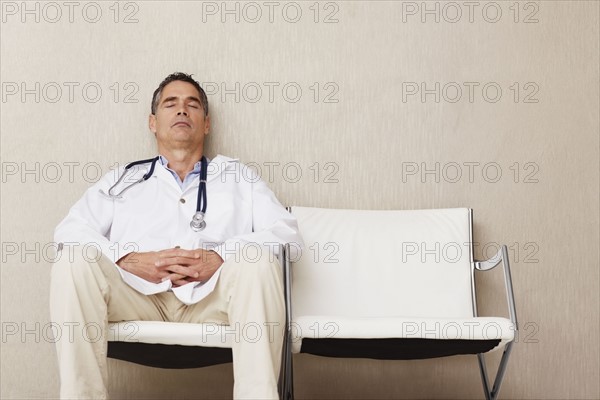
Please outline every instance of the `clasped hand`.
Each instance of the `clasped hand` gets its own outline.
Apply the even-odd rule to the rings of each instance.
[[[174,286],[179,286],[184,285],[190,282],[204,282],[210,279],[222,264],[223,260],[216,252],[201,249],[189,250],[176,248],[152,252],[136,252],[130,253],[120,259],[117,263],[123,269],[153,283],[159,283],[167,280],[171,280]]]

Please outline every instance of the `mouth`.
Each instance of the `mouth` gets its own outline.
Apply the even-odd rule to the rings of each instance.
[[[172,125],[172,127],[183,126],[185,126],[191,128],[191,125],[188,123],[184,121],[179,121]]]

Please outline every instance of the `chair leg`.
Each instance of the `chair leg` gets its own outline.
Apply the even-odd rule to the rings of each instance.
[[[284,395],[283,400],[293,400],[294,396],[293,387],[293,359],[291,349],[291,337],[288,341],[288,345],[286,349],[285,360],[286,367],[285,368],[285,376]]]
[[[485,358],[483,353],[477,354],[482,382],[483,387],[486,400],[497,400],[501,384],[503,380],[509,358],[512,348],[513,342],[509,342],[505,347],[496,375],[492,389],[490,391],[487,370],[485,362]]]
[[[286,399],[285,396],[286,379],[285,362],[282,362],[281,369],[278,382],[278,387],[279,399],[284,400]]]
[[[282,352],[282,359],[281,368],[278,385],[279,398],[282,400],[287,400],[288,396],[287,391],[288,393],[289,377],[288,379],[289,371],[289,364],[288,359],[289,345],[286,334],[286,338],[284,341]]]
[[[278,385],[278,390],[280,399],[285,400],[293,400],[293,376],[292,365],[291,342],[290,335],[288,334],[284,343],[283,347],[282,362],[279,380]]]
[[[290,351],[289,355],[288,382],[288,386],[287,390],[288,390],[287,394],[288,398],[287,400],[294,400],[294,394],[293,379],[294,381],[293,374],[293,359],[291,351]]]

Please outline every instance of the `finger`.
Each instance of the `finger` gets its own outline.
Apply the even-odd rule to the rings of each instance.
[[[193,250],[189,250],[185,249],[176,248],[174,249],[170,249],[164,250],[159,252],[159,258],[183,257],[190,258],[196,258],[194,259],[200,258],[201,254],[200,249]]]
[[[186,257],[182,257],[176,256],[178,257],[172,257],[159,259],[155,261],[154,265],[157,267],[163,267],[173,265],[187,265],[192,264],[192,263],[197,261],[197,259]]]
[[[160,279],[163,282],[167,280],[175,281],[176,280],[181,280],[187,277],[184,275],[174,273],[167,275]]]
[[[187,266],[179,265],[171,265],[165,268],[165,270],[169,272],[179,274],[185,276],[185,277],[196,278],[199,276],[199,273],[193,269]]]
[[[159,283],[168,279],[171,274],[169,272],[163,271],[158,271],[157,274]]]
[[[177,249],[168,249],[160,251],[159,251],[157,255],[159,259],[176,257],[185,255],[185,251],[181,249],[175,248]]]
[[[182,286],[191,282],[188,281],[183,279],[181,280],[173,281],[173,284],[177,286]]]

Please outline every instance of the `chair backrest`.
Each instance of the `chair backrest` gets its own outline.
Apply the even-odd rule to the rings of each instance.
[[[298,218],[299,228],[305,243],[305,248],[300,255],[292,256],[292,317],[315,315],[366,317],[473,317],[471,254],[471,212],[466,208],[395,211],[348,210],[292,207],[291,211]]]

